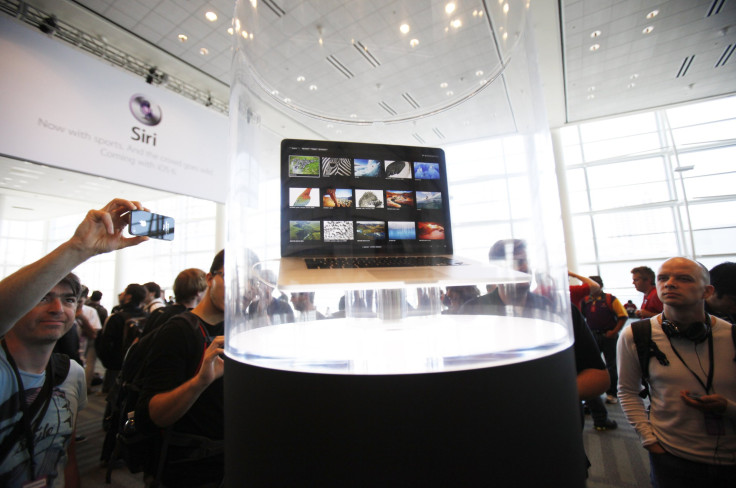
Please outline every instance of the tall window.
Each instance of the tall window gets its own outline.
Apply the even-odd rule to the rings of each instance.
[[[602,275],[608,291],[623,299],[640,303],[642,297],[632,288],[630,271],[634,266],[647,265],[655,270],[665,258],[680,255],[695,258],[709,268],[724,261],[736,261],[736,126],[736,96],[644,113],[572,125],[560,129],[570,199],[576,255],[581,273]]]

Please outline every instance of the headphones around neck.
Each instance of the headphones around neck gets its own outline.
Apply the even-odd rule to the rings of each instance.
[[[711,317],[706,313],[706,321],[693,323],[683,330],[674,322],[667,319],[663,312],[662,317],[662,330],[669,339],[680,337],[691,341],[696,344],[704,342],[709,336],[711,332]]]

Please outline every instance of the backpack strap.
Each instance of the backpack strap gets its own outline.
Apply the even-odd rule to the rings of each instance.
[[[647,398],[649,395],[649,363],[651,357],[655,357],[659,363],[665,366],[669,365],[669,361],[666,356],[658,347],[651,337],[651,322],[649,318],[632,323],[631,325],[642,375],[642,389],[638,395],[642,398]]]
[[[732,336],[732,340],[734,345],[735,352],[736,351],[736,347],[736,324],[732,324],[731,328]],[[734,362],[736,362],[736,352],[735,353],[734,360]]]

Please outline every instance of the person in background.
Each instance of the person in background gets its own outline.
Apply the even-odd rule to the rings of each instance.
[[[143,331],[144,336],[162,325],[172,317],[179,314],[192,309],[200,302],[207,288],[206,274],[203,270],[196,268],[190,268],[182,271],[178,274],[174,282],[173,287],[175,295],[175,300],[173,304],[155,309],[149,316]]]
[[[639,318],[649,318],[662,312],[663,308],[662,303],[657,295],[657,290],[655,284],[655,275],[653,270],[645,265],[631,269],[633,283],[637,291],[644,293],[644,298],[640,309],[635,311],[635,316]]]
[[[161,288],[157,283],[153,282],[148,282],[143,285],[146,290],[146,294],[145,298],[143,302],[144,307],[144,311],[149,315],[156,309],[164,307],[165,303],[161,296]]]
[[[577,279],[583,283],[580,285],[570,285],[569,287],[571,300],[574,305],[579,308],[581,303],[584,298],[591,294],[598,293],[600,292],[600,285],[593,279],[573,273],[572,271],[568,271],[568,276]]]
[[[307,292],[291,293],[291,302],[295,310],[300,313],[299,320],[302,321],[322,320],[326,317],[317,310],[313,302],[314,300],[314,292],[307,293]]]
[[[707,298],[705,306],[706,312],[721,318],[733,324],[736,324],[736,263],[730,262],[724,262],[712,268],[709,273],[710,274],[711,284],[714,288],[714,293]]]
[[[470,300],[477,299],[480,295],[480,291],[476,285],[465,285],[463,286],[448,286],[445,295],[445,301],[448,308],[441,313],[446,314],[457,314],[463,305]]]
[[[36,262],[24,267],[0,281],[0,333],[2,345],[0,352],[0,444],[4,450],[0,455],[0,487],[46,486],[75,488],[80,486],[75,450],[74,432],[78,411],[85,406],[87,399],[83,368],[77,364],[51,354],[57,340],[73,327],[81,283],[70,271],[93,256],[140,244],[148,237],[124,237],[123,232],[128,222],[127,212],[143,208],[140,203],[116,198],[101,209],[89,211],[70,239]],[[26,417],[34,412],[43,412],[34,423]],[[32,430],[23,432],[29,426]]]
[[[635,313],[637,309],[637,307],[633,302],[632,300],[628,300],[626,304],[624,304],[624,307],[627,313],[630,318],[634,318],[636,317]]]
[[[652,342],[666,357],[665,362],[649,358],[649,407],[640,396],[642,372],[633,333],[633,325],[624,329],[617,346],[619,373],[619,397],[624,413],[639,435],[643,446],[649,453],[652,484],[658,488],[708,487],[713,488],[733,487],[736,479],[736,367],[734,346],[730,324],[705,312],[705,302],[714,291],[707,268],[692,260],[679,257],[664,261],[657,274],[657,292],[664,305],[662,314],[649,318]]]
[[[93,291],[89,299],[87,300],[86,305],[90,306],[96,310],[98,314],[100,324],[104,324],[108,316],[108,312],[106,308],[100,304],[103,294],[98,290],[95,291]]]
[[[590,278],[598,283],[599,291],[585,298],[581,304],[581,311],[588,325],[592,332],[597,344],[603,355],[611,380],[611,385],[607,392],[606,403],[613,404],[617,403],[617,384],[618,380],[616,358],[616,349],[619,333],[626,323],[628,315],[617,297],[603,291],[603,282],[601,276],[591,276]]]

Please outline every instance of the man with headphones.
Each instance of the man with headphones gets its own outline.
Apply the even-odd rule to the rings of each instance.
[[[697,262],[684,258],[672,258],[661,265],[656,278],[657,293],[664,306],[663,313],[650,318],[652,348],[658,348],[665,357],[649,358],[648,378],[651,404],[648,411],[640,395],[642,372],[631,326],[623,331],[617,347],[619,381],[618,389],[621,405],[627,418],[639,434],[643,447],[649,451],[652,485],[657,488],[702,486],[715,487],[733,486],[736,475],[736,355],[730,324],[705,312],[705,300],[715,291],[710,284],[708,270]]]

